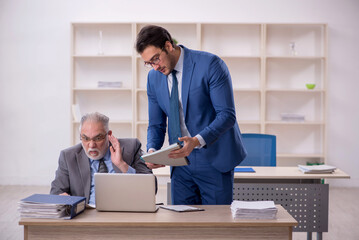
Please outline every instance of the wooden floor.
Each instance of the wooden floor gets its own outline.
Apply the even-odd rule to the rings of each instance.
[[[358,218],[359,214],[359,208],[357,203],[359,198],[359,188],[330,188],[329,206],[329,232],[323,234],[323,240],[355,240],[359,239],[359,222]],[[18,226],[19,216],[17,209],[17,205],[19,200],[34,193],[49,193],[49,187],[45,186],[0,186],[0,240],[14,240],[23,239],[23,226]],[[157,202],[162,202],[166,205],[166,189],[164,185],[160,185],[157,196]],[[307,236],[306,233],[299,233],[295,232],[293,236],[293,240],[305,240]],[[313,240],[317,238],[313,233]]]

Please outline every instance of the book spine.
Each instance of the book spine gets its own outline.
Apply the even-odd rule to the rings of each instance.
[[[81,201],[76,203],[71,206],[71,210],[70,219],[71,219],[78,215],[84,211],[86,206],[86,199],[84,199]]]

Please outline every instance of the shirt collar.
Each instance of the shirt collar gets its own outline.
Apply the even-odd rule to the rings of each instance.
[[[180,56],[176,65],[174,68],[177,72],[181,72],[183,71],[184,55],[184,51],[182,47],[180,46],[179,46],[181,51]]]

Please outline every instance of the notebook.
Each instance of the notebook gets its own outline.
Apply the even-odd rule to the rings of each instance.
[[[152,174],[136,174],[114,173],[95,173],[95,189],[96,209],[99,211],[113,211],[136,212],[154,212],[158,210],[158,206],[156,206],[155,189],[155,176]]]

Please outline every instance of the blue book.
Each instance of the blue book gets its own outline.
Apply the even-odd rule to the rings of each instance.
[[[255,170],[254,169],[250,167],[246,168],[240,167],[236,167],[234,170],[234,172],[253,172],[254,174]]]
[[[30,196],[21,200],[20,207],[21,215],[25,217],[46,218],[58,218],[71,219],[81,213],[85,210],[86,202],[86,198],[78,196],[55,195],[45,194],[34,194]]]

